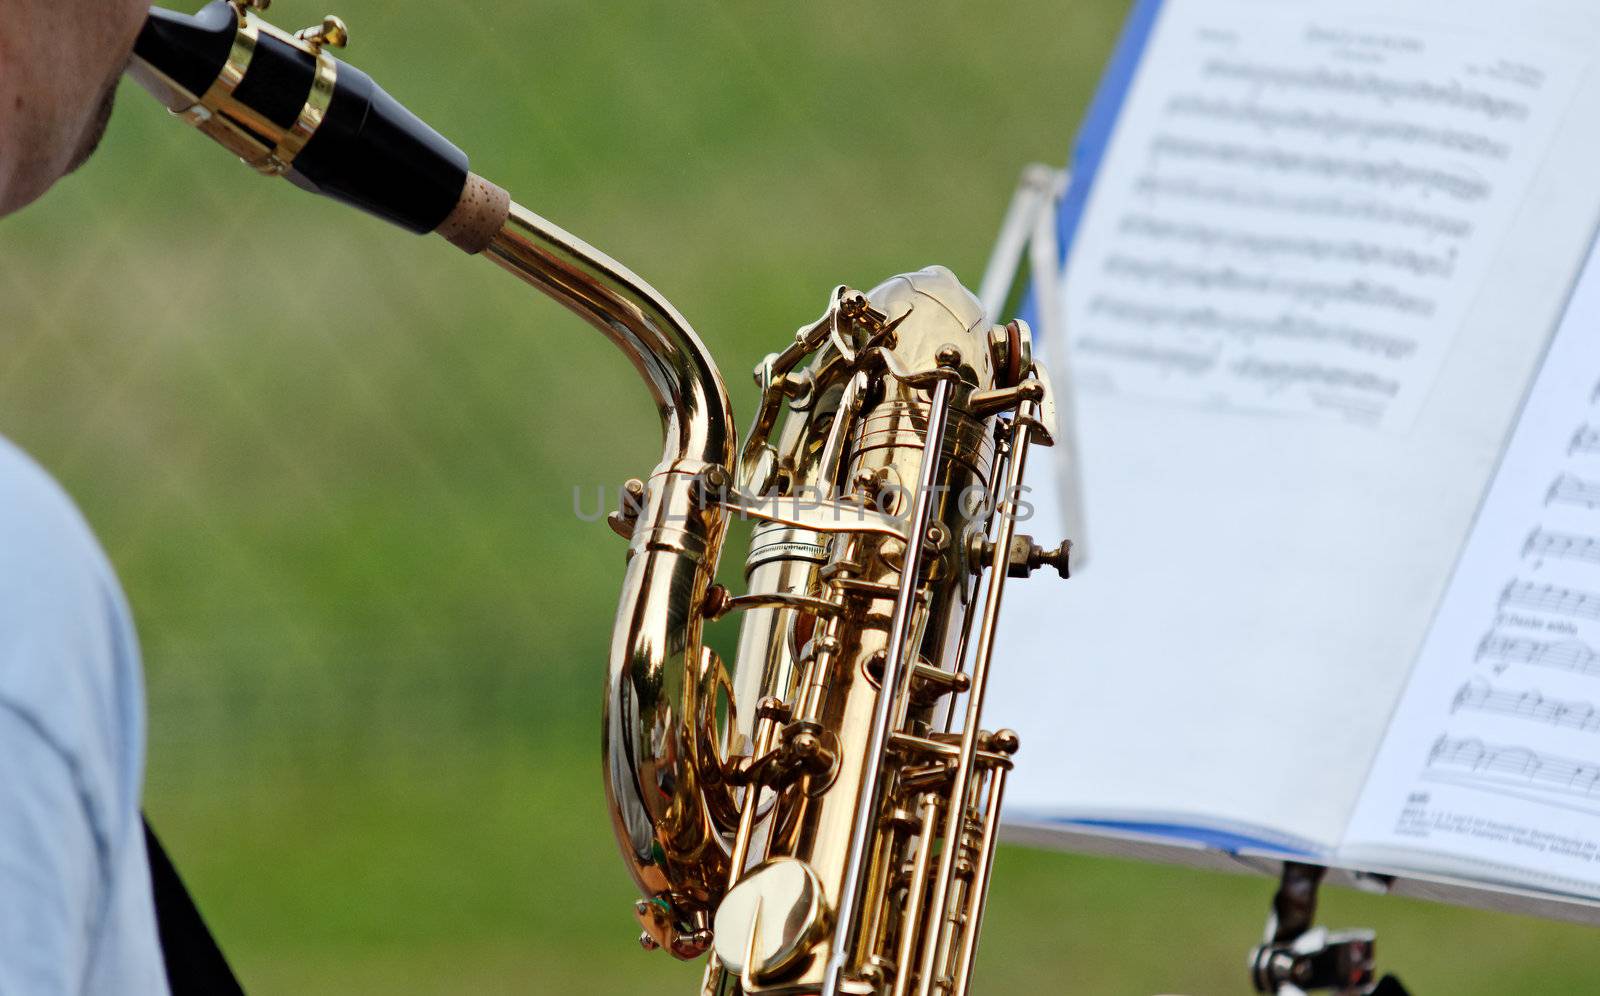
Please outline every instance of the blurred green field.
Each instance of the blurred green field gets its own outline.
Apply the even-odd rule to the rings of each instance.
[[[660,449],[656,419],[629,366],[583,325],[481,262],[255,176],[127,87],[101,154],[42,203],[0,224],[0,430],[36,455],[76,495],[120,570],[144,638],[151,720],[147,803],[252,993],[691,993],[697,971],[637,950],[629,881],[613,853],[599,773],[599,690],[623,548],[603,525],[575,521],[572,489],[610,486],[649,467]],[[989,4],[433,4],[352,0],[339,8],[354,30],[350,57],[472,154],[475,168],[649,278],[688,315],[723,363],[740,414],[751,411],[750,366],[821,309],[830,288],[942,261],[974,284],[1021,164],[1061,160],[1123,13],[1123,0]],[[1259,932],[1271,882],[1009,849],[1000,858],[979,973],[981,993],[1242,993],[1244,953]],[[1600,990],[1600,957],[1589,930],[1336,892],[1326,901],[1328,923],[1378,927],[1383,955],[1421,995]],[[278,0],[277,22],[314,22],[324,10]]]

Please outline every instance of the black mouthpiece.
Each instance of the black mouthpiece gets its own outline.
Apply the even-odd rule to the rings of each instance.
[[[216,0],[191,17],[154,7],[135,44],[131,74],[172,109],[185,113],[204,131],[265,173],[282,173],[299,186],[355,206],[417,233],[434,232],[461,200],[468,174],[468,157],[385,92],[363,72],[330,57],[316,38],[292,37],[272,27],[229,0]]]
[[[153,7],[135,43],[134,56],[148,63],[192,96],[204,94],[223,71],[239,27],[237,11],[225,1],[210,4],[193,17]]]

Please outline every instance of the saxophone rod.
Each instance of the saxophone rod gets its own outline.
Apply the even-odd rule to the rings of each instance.
[[[928,414],[918,485],[909,522],[902,574],[890,626],[889,639],[865,760],[863,777],[849,839],[844,879],[840,889],[831,949],[822,996],[841,996],[860,928],[859,906],[866,886],[867,864],[884,786],[883,769],[892,722],[892,706],[900,696],[911,636],[911,617],[916,598],[920,563],[932,514],[932,496],[949,413],[950,381],[941,377],[934,389]]]
[[[1017,519],[1014,496],[1021,494],[1033,422],[1037,417],[1036,403],[1028,403],[1013,421],[1004,497],[997,509],[998,520],[984,606],[972,668],[958,758],[954,771],[943,831],[944,843],[928,902],[930,933],[925,939],[919,971],[918,996],[936,996],[936,982],[943,968],[949,964],[951,934],[944,928],[956,874],[955,863],[960,847],[949,846],[960,839],[975,767],[980,725],[1007,572],[1007,552],[1013,541]],[[984,842],[985,856],[981,858],[983,877],[988,876],[989,852],[1004,782],[997,781],[991,801],[994,807],[985,815],[991,838]],[[973,954],[963,951],[960,955],[969,972]],[[975,938],[979,923],[967,924],[968,933]]]
[[[709,354],[688,323],[661,294],[610,257],[512,200],[504,189],[469,170],[468,156],[378,86],[368,75],[329,54],[348,42],[348,28],[335,16],[291,36],[256,16],[269,0],[215,0],[192,16],[154,7],[136,42],[128,73],[163,104],[263,174],[282,176],[301,188],[356,207],[416,234],[436,233],[469,254],[481,254],[578,314],[623,349],[645,380],[663,417],[669,463],[687,466],[714,464],[729,468],[736,436],[724,387]]]

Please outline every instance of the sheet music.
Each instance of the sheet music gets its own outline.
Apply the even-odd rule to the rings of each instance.
[[[1505,56],[1550,50],[1549,87],[1575,63],[1582,79],[1481,279],[1454,285],[1470,306],[1411,426],[1405,431],[1373,431],[1371,423],[1332,417],[1261,417],[1259,410],[1156,403],[1123,385],[1078,393],[1079,448],[1094,562],[1066,584],[1008,587],[989,713],[1021,734],[1023,746],[1008,792],[1007,820],[1044,823],[1093,819],[1208,826],[1306,843],[1330,853],[1342,842],[1365,781],[1600,219],[1600,133],[1592,125],[1600,100],[1600,7],[1591,0],[1527,0],[1514,8],[1488,0],[1270,0],[1168,0],[1144,44],[1105,153],[1074,160],[1082,207],[1064,291],[1067,317],[1085,315],[1093,297],[1116,285],[1083,259],[1105,259],[1105,239],[1139,203],[1128,178],[1141,168],[1153,120],[1170,102],[1196,95],[1188,75],[1220,33],[1258,39],[1256,21],[1353,32],[1398,24],[1428,52],[1496,49]],[[1053,451],[1039,451],[1028,466],[1035,507],[1050,504]],[[1310,156],[1331,144],[1305,129],[1276,134]],[[1053,544],[1060,526],[1034,520],[1023,530]],[[1160,287],[1140,299],[1159,304],[1173,297]],[[1320,237],[1321,223],[1312,219],[1299,234]],[[1072,368],[1096,363],[1076,348]],[[1551,685],[1546,696],[1580,701]],[[1170,401],[1185,396],[1156,381]]]
[[[1021,734],[1023,746],[1008,792],[1008,819],[1102,819],[1209,825],[1308,841],[1330,852],[1340,844],[1383,738],[1600,220],[1599,70],[1588,69],[1481,281],[1456,286],[1468,313],[1407,431],[1373,431],[1370,423],[1331,417],[1262,417],[1258,412],[1157,403],[1131,390],[1078,391],[1079,448],[1094,561],[1065,584],[1008,587],[989,713]],[[1271,0],[1173,0],[1154,21],[1104,157],[1075,160],[1083,211],[1065,291],[1068,315],[1084,315],[1094,296],[1117,286],[1082,259],[1105,259],[1104,240],[1139,203],[1127,179],[1143,165],[1137,122],[1194,93],[1187,75],[1218,33],[1257,39],[1255,21],[1269,20],[1355,32],[1379,23],[1401,26],[1429,52],[1559,50],[1548,71],[1549,86],[1574,60],[1588,68],[1600,57],[1600,7],[1591,0],[1526,0],[1514,7],[1485,0]],[[1055,450],[1030,458],[1031,503],[1048,505]],[[1310,155],[1330,144],[1305,129],[1277,134]],[[1053,544],[1060,527],[1035,520],[1022,529]],[[1530,681],[1552,699],[1590,699]],[[1156,288],[1140,299],[1161,304],[1173,296]],[[1075,369],[1095,362],[1080,349],[1070,356]],[[1558,427],[1563,445],[1571,445],[1575,422]],[[1312,219],[1299,234],[1321,237],[1321,223]],[[1600,481],[1600,462],[1575,476]],[[1446,702],[1468,677],[1462,674],[1443,693]],[[1205,14],[1210,34],[1188,30]],[[1551,523],[1551,533],[1588,534]],[[1537,482],[1541,500],[1555,478]],[[1319,184],[1326,195],[1346,185]]]
[[[1343,2],[1332,7],[1251,0],[1168,0],[1151,46],[1168,57],[1148,63],[1129,96],[1101,172],[1099,198],[1118,205],[1085,218],[1072,250],[1067,283],[1092,289],[1069,295],[1067,321],[1080,390],[1253,411],[1323,413],[1403,431],[1412,424],[1575,88],[1581,61],[1557,45],[1505,32],[1442,31],[1396,14],[1393,4]]]
[[[1600,256],[1592,254],[1529,397],[1347,831],[1346,849],[1393,847],[1523,868],[1534,874],[1590,883],[1600,892],[1600,540],[1600,301]]]

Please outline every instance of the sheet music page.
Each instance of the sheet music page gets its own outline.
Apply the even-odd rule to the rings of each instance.
[[[1516,4],[1419,0],[1171,0],[1157,20],[1088,198],[1063,291],[1077,378],[1079,446],[1092,565],[1066,584],[1040,577],[1008,586],[988,716],[1022,734],[1022,748],[1008,794],[1007,818],[1145,820],[1261,828],[1330,848],[1337,847],[1600,217],[1600,76],[1583,68],[1600,55],[1600,5],[1590,0],[1532,0]],[[1152,153],[1161,135],[1353,160],[1429,166],[1488,184],[1475,201],[1355,175],[1328,176]],[[1242,67],[1343,67],[1365,79],[1368,73],[1519,102],[1527,111],[1498,117],[1409,98],[1331,100],[1317,87],[1237,80]],[[1168,322],[1083,325],[1097,299],[1275,320],[1281,312],[1364,333],[1334,338],[1185,330]],[[1401,385],[1377,408],[1342,405],[1357,389],[1239,380],[1229,363],[1253,356],[1251,363],[1362,370]],[[1435,302],[1427,318],[1368,301],[1292,302],[1281,289],[1326,272]],[[1143,192],[1153,178],[1164,192],[1191,183],[1374,206],[1366,219]],[[1116,258],[1274,274],[1272,285],[1134,279]],[[1094,337],[1227,356],[1203,374],[1083,346]],[[1505,159],[1419,140],[1409,126],[1452,129],[1504,147]],[[1051,450],[1029,459],[1036,506],[1050,501]],[[1385,359],[1366,336],[1416,342]],[[1446,272],[1419,273],[1398,260],[1446,259]],[[1418,212],[1459,221],[1456,235],[1422,224]],[[1228,123],[1194,111],[1193,100],[1251,121]],[[1021,527],[1051,545],[1058,527],[1036,520]],[[1514,79],[1472,69],[1516,64]],[[1285,121],[1265,128],[1253,118],[1269,111]],[[1364,126],[1316,124],[1332,114]],[[1217,60],[1237,69],[1207,77]]]
[[[1348,849],[1378,844],[1456,856],[1600,885],[1600,252],[1592,255],[1537,379],[1347,832]]]
[[[1546,40],[1417,23],[1386,5],[1335,3],[1321,9],[1261,0],[1177,0],[1164,8],[1158,30],[1165,58],[1149,60],[1129,99],[1100,182],[1118,188],[1119,209],[1086,217],[1072,252],[1067,282],[1093,288],[1072,298],[1067,320],[1080,389],[1245,410],[1327,414],[1399,430],[1411,425],[1572,94],[1581,59]],[[1452,4],[1438,6],[1433,21],[1451,20]]]

